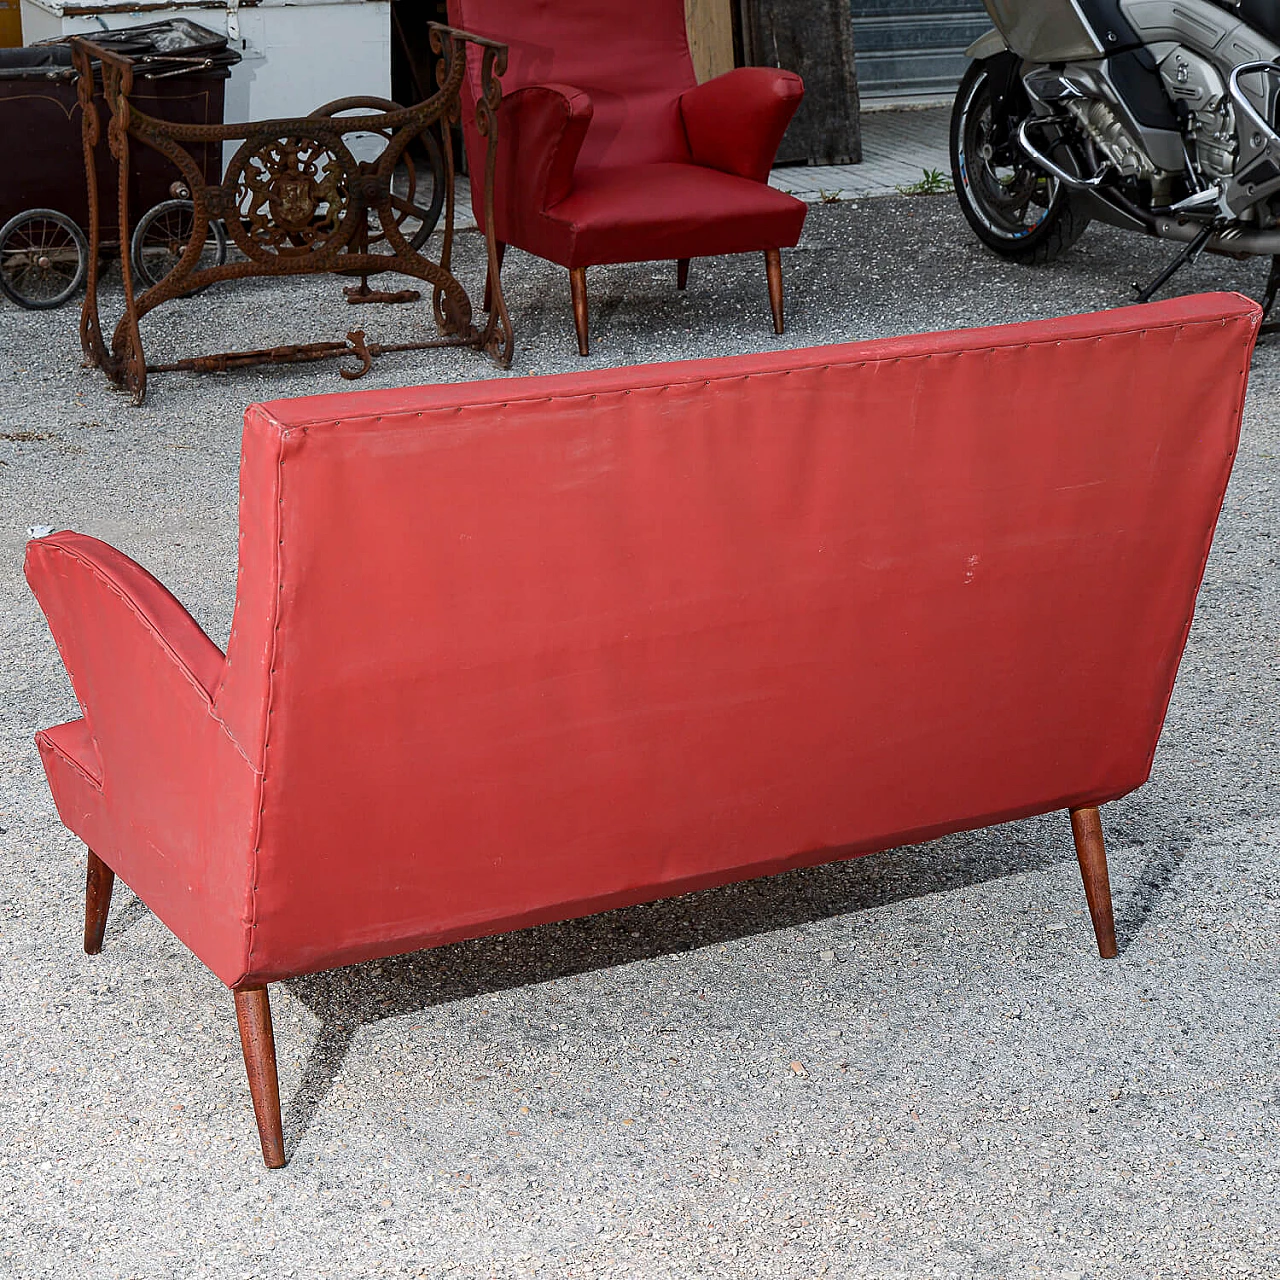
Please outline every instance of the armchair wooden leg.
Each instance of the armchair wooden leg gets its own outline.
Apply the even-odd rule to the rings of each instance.
[[[580,355],[586,357],[589,353],[588,305],[587,298],[585,268],[579,267],[570,270],[571,293]]]
[[[286,1162],[284,1147],[274,1039],[267,987],[263,986],[234,991],[234,999],[247,1076],[259,1133],[264,1163],[269,1168],[282,1168]]]
[[[682,291],[686,289],[688,280],[690,262],[690,258],[682,258],[677,260],[677,288]]]
[[[1117,954],[1117,947],[1105,847],[1098,807],[1072,809],[1070,814],[1075,844],[1086,896],[1096,936],[1099,953],[1102,958],[1114,958]]]
[[[115,879],[114,873],[93,851],[89,849],[87,863],[85,909],[83,944],[86,954],[97,955],[101,950]]]
[[[784,331],[783,288],[780,253],[778,249],[765,250],[765,258],[770,302],[774,323],[775,333],[781,335]]]
[[[492,308],[492,282],[489,271],[486,271],[483,299],[483,309],[487,314]],[[505,257],[506,246],[505,242],[495,241],[495,249],[499,274]]]

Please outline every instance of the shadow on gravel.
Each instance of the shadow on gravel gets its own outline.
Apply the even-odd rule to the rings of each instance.
[[[112,909],[108,917],[103,947],[110,947],[150,913],[146,905],[139,899],[130,893],[126,901],[120,902],[113,901]]]
[[[1115,919],[1119,955],[1124,955],[1130,940],[1138,934],[1177,875],[1186,857],[1186,841],[1175,834],[1170,840],[1152,849],[1135,884],[1122,899],[1117,896]]]
[[[488,937],[288,980],[286,987],[322,1024],[284,1118],[287,1149],[292,1152],[304,1136],[337,1077],[359,1027],[457,1000],[682,952],[972,886],[1001,877],[1040,870],[1074,858],[1066,814],[1052,814],[973,832],[958,833],[931,843],[790,872],[498,936]],[[1116,896],[1120,952],[1141,930],[1180,867],[1190,835],[1170,830],[1149,856],[1134,888]],[[1145,803],[1132,801],[1103,819],[1110,846],[1123,847],[1137,831],[1153,832]],[[1086,924],[1079,943],[1093,947]]]

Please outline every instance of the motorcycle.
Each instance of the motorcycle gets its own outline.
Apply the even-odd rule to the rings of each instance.
[[[1261,255],[1273,258],[1262,306],[1269,313],[1280,288],[1280,3],[1260,0],[983,0],[995,28],[968,48],[971,63],[957,93],[949,130],[953,177],[960,208],[979,240],[1003,258],[1022,263],[1048,263],[1068,250],[1094,219],[1179,244],[1178,254],[1153,280],[1137,288],[1140,302],[1148,300],[1185,264],[1206,251],[1237,257]]]

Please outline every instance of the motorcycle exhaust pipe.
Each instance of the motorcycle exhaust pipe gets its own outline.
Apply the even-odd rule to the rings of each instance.
[[[1183,222],[1171,217],[1153,216],[1103,186],[1111,174],[1111,165],[1105,164],[1090,178],[1083,178],[1066,170],[1043,154],[1030,138],[1030,127],[1056,121],[1028,119],[1018,129],[1016,139],[1022,151],[1042,169],[1070,188],[1090,196],[1141,226],[1157,238],[1184,243],[1194,242],[1203,230],[1203,224]],[[1280,256],[1280,227],[1258,231],[1232,226],[1211,237],[1204,247],[1206,251],[1236,258],[1255,256]]]
[[[1213,235],[1204,247],[1207,251],[1226,256],[1241,258],[1252,256],[1280,256],[1280,228],[1255,231],[1235,228]],[[1165,217],[1156,217],[1152,233],[1159,238],[1185,243],[1193,242],[1202,230],[1202,226]]]

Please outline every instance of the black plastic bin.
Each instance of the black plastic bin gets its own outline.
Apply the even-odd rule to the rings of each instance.
[[[0,51],[0,224],[28,208],[53,208],[67,215],[83,228],[88,224],[88,205],[81,136],[81,117],[69,47],[63,42]],[[240,55],[215,33],[181,18],[167,22],[91,36],[98,43],[138,60],[132,101],[140,111],[163,119],[196,124],[222,124],[225,83]],[[169,195],[169,186],[181,176],[167,158],[135,142],[130,147],[130,207],[136,215]],[[108,113],[99,101],[103,127],[96,158],[104,241],[116,240],[116,165],[105,138]],[[190,151],[208,180],[217,181],[221,173],[221,143],[191,146]]]
[[[57,306],[78,289],[84,273],[66,266],[76,254],[84,261],[89,214],[82,136],[82,116],[70,49],[65,41],[0,51],[0,289],[22,306]],[[93,41],[135,59],[132,104],[141,112],[174,122],[215,125],[223,123],[225,83],[240,57],[218,34],[182,18],[140,27],[92,34]],[[131,221],[172,196],[181,174],[167,157],[131,139],[128,194]],[[114,244],[120,240],[117,190],[118,164],[110,153],[107,135],[108,113],[98,85],[98,109],[102,127],[95,153],[102,244]],[[189,150],[207,181],[217,184],[221,176],[221,143],[189,145]]]

